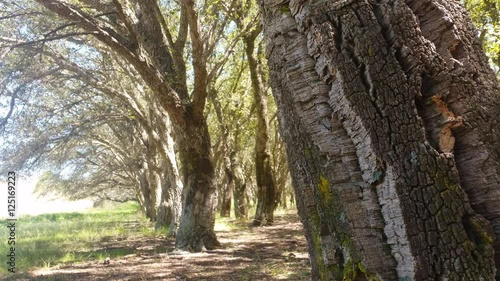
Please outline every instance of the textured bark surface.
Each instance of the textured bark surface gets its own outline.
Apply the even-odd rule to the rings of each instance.
[[[177,142],[180,153],[184,186],[183,197],[183,205],[179,228],[176,238],[176,248],[192,251],[200,251],[204,249],[212,249],[219,245],[214,230],[216,200],[215,195],[214,168],[211,159],[211,152],[210,139],[207,125],[204,119],[197,123],[189,123],[184,129],[185,134],[182,140]]]
[[[495,275],[494,246],[498,249],[499,234],[500,190],[500,110],[498,85],[475,36],[475,30],[458,1],[431,0],[327,1],[284,0],[276,1],[261,1],[272,88],[277,104],[282,135],[287,145],[287,152],[300,216],[306,232],[315,280],[493,280]]]

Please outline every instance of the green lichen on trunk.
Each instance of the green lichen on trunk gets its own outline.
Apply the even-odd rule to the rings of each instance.
[[[289,9],[288,5],[281,5],[280,7],[280,11],[282,14],[289,13],[291,12],[290,7]]]
[[[343,205],[340,199],[340,190],[336,190],[331,184],[327,174],[319,176],[317,184],[317,194],[319,201],[318,209],[323,210],[318,213],[309,213],[309,220],[316,226],[312,228],[312,241],[314,245],[315,258],[315,262],[318,268],[320,280],[356,280],[356,276],[365,276],[367,280],[379,280],[375,275],[368,272],[363,265],[361,260],[361,256],[350,232],[349,225]],[[325,260],[325,253],[332,255],[332,245],[328,243],[328,237],[334,237],[335,250],[334,248],[335,257],[327,257]],[[331,263],[333,259],[336,263]]]
[[[323,197],[324,202],[327,204],[332,200],[332,194],[330,190],[330,185],[328,180],[322,175],[321,175],[319,179],[318,188],[321,193],[321,194]]]

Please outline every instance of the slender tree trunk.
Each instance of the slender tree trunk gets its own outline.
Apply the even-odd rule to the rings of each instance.
[[[239,135],[240,129],[238,125],[234,126],[234,130],[230,131],[230,124],[223,114],[223,108],[218,98],[218,93],[213,86],[211,88],[209,97],[212,102],[218,120],[221,133],[221,144],[220,155],[222,155],[225,175],[226,176],[225,183],[220,200],[221,212],[221,217],[229,217],[231,208],[231,198],[234,194],[234,206],[236,218],[246,218],[248,214],[248,210],[246,202],[242,195],[246,192],[241,175],[237,161],[236,152],[239,148]]]
[[[221,213],[221,217],[230,217],[231,209],[231,200],[233,196],[234,184],[234,178],[233,173],[231,169],[231,166],[230,161],[227,156],[224,159],[225,165],[224,170],[226,178],[226,180],[222,194],[221,210],[220,215]]]
[[[254,53],[256,36],[260,33],[260,30],[255,30],[249,35],[244,38],[245,45],[245,49],[249,65],[252,88],[255,103],[257,122],[255,152],[256,178],[257,186],[257,203],[256,210],[253,222],[253,226],[259,226],[264,223],[267,224],[272,224],[274,211],[276,207],[276,187],[271,165],[271,159],[268,146],[268,124],[267,97],[265,93],[260,79],[258,75],[258,63]]]
[[[477,41],[475,29],[458,1],[433,0],[317,1],[277,1],[261,1],[272,87],[278,108],[282,136],[287,144],[287,153],[299,210],[308,243],[314,280],[493,280],[495,275],[494,246],[499,252],[500,224],[500,105],[498,84]]]
[[[224,117],[221,104],[218,98],[218,93],[212,86],[211,88],[209,96],[213,104],[219,125],[221,136],[219,141],[220,145],[219,155],[214,157],[213,163],[217,166],[218,159],[222,158],[222,169],[223,167],[225,177],[220,191],[222,195],[217,199],[219,200],[220,212],[221,217],[230,217],[231,205],[231,200],[234,188],[234,174],[231,165],[231,156],[233,153],[233,143],[231,137],[230,131],[228,127],[228,123]]]
[[[160,202],[159,203],[157,209],[155,228],[159,228],[169,226],[168,235],[170,237],[175,237],[178,229],[180,216],[181,212],[181,203],[182,183],[180,182],[178,177],[172,179],[172,173],[165,171],[163,179],[161,182]]]
[[[170,207],[168,203],[168,196],[164,195],[168,188],[164,184],[164,180],[166,177],[165,173],[160,173],[162,174],[157,174],[156,178],[157,186],[159,187],[156,191],[156,198],[158,198],[155,208],[156,212],[155,219],[155,229],[159,229],[168,226],[172,218],[171,215],[171,211]]]
[[[200,251],[204,249],[212,249],[219,245],[214,230],[216,200],[215,196],[214,169],[211,159],[211,154],[210,139],[207,125],[204,118],[197,123],[193,122],[187,123],[184,129],[185,133],[177,143],[180,153],[180,158],[182,166],[184,187],[183,196],[183,205],[179,228],[176,238],[176,248],[192,251]],[[182,130],[176,130],[178,133]]]
[[[233,175],[234,181],[234,207],[235,217],[238,219],[244,219],[248,218],[248,211],[247,188],[247,180],[243,172],[240,161],[239,161],[235,152],[240,149],[240,136],[241,131],[240,127],[236,127],[233,132],[234,132],[234,139],[232,152],[230,155],[231,170]]]
[[[289,172],[287,171],[279,171],[278,175],[279,175],[277,183],[277,189],[279,193],[279,197],[278,195],[280,205],[282,208],[287,209],[287,198],[286,194],[287,188],[286,184],[288,175],[284,173]]]
[[[294,189],[290,190],[290,205],[295,206],[296,206],[295,193],[294,194],[293,190]]]
[[[148,175],[146,170],[142,169],[139,172],[138,178],[140,194],[141,198],[140,202],[142,202],[141,206],[144,214],[150,221],[154,221],[156,213],[155,212],[155,202],[151,199],[153,199],[151,187]]]
[[[246,195],[246,183],[241,181],[240,180],[240,184],[237,180],[235,185],[234,200],[234,204],[235,216],[237,219],[241,219],[248,218],[248,203]]]
[[[158,127],[159,135],[164,136],[159,144],[160,153],[162,157],[162,174],[160,180],[160,201],[157,210],[157,222],[155,226],[157,228],[166,226],[169,224],[168,236],[172,237],[176,236],[179,224],[182,204],[182,199],[181,197],[183,184],[179,173],[174,146],[174,141],[170,130],[171,124],[166,115],[161,112],[156,111],[155,114],[158,118]]]
[[[277,123],[274,129],[274,140],[272,152],[273,152],[273,174],[275,175],[277,190],[277,200],[282,208],[287,209],[288,205],[287,204],[287,184],[289,176],[289,172],[287,167],[286,152],[283,144],[278,132]]]
[[[247,186],[245,177],[237,160],[235,155],[231,155],[231,168],[233,172],[234,180],[234,207],[235,217],[238,219],[244,219],[248,218],[248,202],[246,194],[247,192]],[[238,133],[235,136],[235,146],[238,147]]]
[[[231,153],[229,154],[230,166],[233,177],[234,187],[233,197],[234,201],[234,211],[236,219],[244,219],[248,218],[248,210],[247,189],[246,178],[242,170],[241,164],[237,156],[236,151],[241,150],[240,141],[241,134],[241,129],[238,125],[233,131],[234,141],[232,142]]]

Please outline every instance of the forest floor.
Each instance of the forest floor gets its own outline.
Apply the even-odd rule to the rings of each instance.
[[[94,243],[94,252],[125,253],[125,255],[116,255],[110,254],[109,264],[105,264],[103,258],[76,262],[66,263],[35,269],[25,273],[13,279],[9,278],[3,280],[160,280],[211,280],[215,281],[240,280],[310,280],[310,267],[303,230],[297,215],[292,210],[284,213],[276,215],[275,222],[272,226],[254,227],[249,226],[249,222],[224,219],[216,224],[216,232],[222,245],[219,249],[197,253],[181,253],[171,252],[174,248],[174,239],[167,239],[160,235],[152,236],[131,236],[119,239],[112,237],[102,237],[98,243]]]

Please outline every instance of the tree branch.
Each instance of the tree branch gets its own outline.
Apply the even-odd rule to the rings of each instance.
[[[186,8],[189,28],[193,51],[192,58],[192,62],[194,73],[194,87],[192,95],[192,118],[196,122],[202,119],[207,96],[207,77],[206,62],[204,58],[204,49],[198,25],[198,17],[195,9],[193,0],[184,0],[183,3]]]
[[[47,38],[31,41],[27,41],[8,46],[2,47],[0,47],[1,48],[9,47],[10,48],[16,48],[23,47],[29,45],[33,45],[39,43],[43,43],[51,41],[53,41],[69,37],[79,36],[86,35],[95,35],[95,33],[91,32],[71,32],[73,33],[64,34]]]
[[[15,104],[16,95],[14,94],[12,94],[9,111],[5,117],[1,119],[0,124],[0,130],[2,130],[6,124],[8,120],[12,115],[14,110]]]
[[[188,25],[189,27],[187,16],[187,11],[185,5],[181,5],[181,9],[180,22],[178,34],[176,40],[174,44],[174,49],[180,53],[181,53],[184,48],[187,41],[188,31]]]
[[[218,21],[214,21],[214,26],[213,24],[212,30],[214,30],[214,32],[218,31],[213,37],[211,41],[209,34],[205,40],[207,43],[206,51],[206,55],[212,54],[215,48],[224,34],[225,28],[228,23],[230,19],[229,15],[227,15],[224,19],[220,26],[218,30],[215,30],[217,25],[218,25]],[[234,7],[237,2],[237,0],[233,0],[230,4],[229,10],[230,8],[230,10]]]
[[[126,28],[132,37],[132,39],[130,39],[133,43],[134,47],[137,48],[138,44],[138,37],[133,26],[131,18],[132,14],[128,7],[126,11],[123,6],[119,1],[120,0],[112,0],[115,7],[117,11],[117,14],[119,18],[124,24]]]
[[[11,19],[17,17],[32,15],[39,15],[42,13],[38,12],[26,12],[24,13],[12,14],[0,17],[0,20]]]
[[[171,33],[158,5],[157,1],[155,1],[154,6],[155,12],[163,31],[169,45],[169,47],[173,49],[175,44],[174,43]]]
[[[74,22],[78,22],[78,25],[87,31],[92,33],[98,40],[107,45],[134,66],[137,71],[141,76],[152,91],[158,94],[162,106],[176,122],[184,122],[184,117],[185,105],[171,86],[167,84],[162,74],[152,65],[135,54],[135,49],[129,40],[120,35],[110,28],[103,26],[92,17],[79,9],[65,2],[54,0],[35,0],[49,10],[64,18]]]

